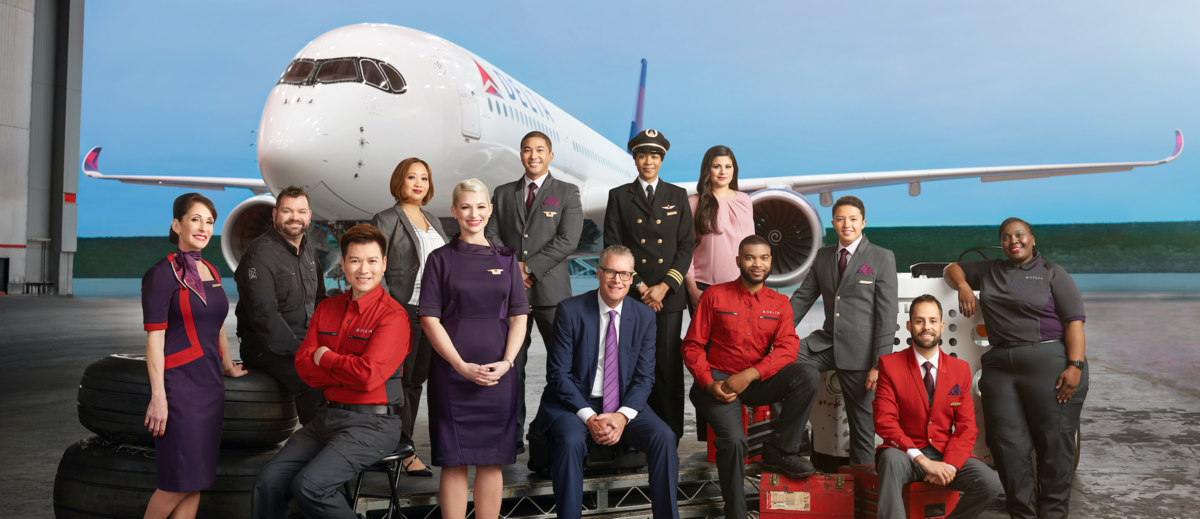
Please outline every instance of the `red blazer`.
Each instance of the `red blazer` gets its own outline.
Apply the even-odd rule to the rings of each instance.
[[[931,444],[943,454],[943,461],[959,469],[972,454],[978,433],[973,400],[970,394],[971,374],[968,363],[940,352],[935,393],[931,407],[923,380],[923,370],[918,366],[912,346],[901,351],[883,356],[879,359],[879,375],[873,407],[875,431],[885,442],[878,448],[919,449]]]

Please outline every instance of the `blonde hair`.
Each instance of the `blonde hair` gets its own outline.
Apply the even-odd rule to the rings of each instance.
[[[477,179],[472,178],[459,182],[454,188],[452,192],[452,206],[456,205],[459,197],[462,193],[468,191],[473,192],[482,193],[486,199],[490,200],[490,194],[487,186]]]

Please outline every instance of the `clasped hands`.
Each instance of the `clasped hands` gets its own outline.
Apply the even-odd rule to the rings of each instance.
[[[652,287],[644,284],[640,286],[640,296],[641,302],[647,305],[656,312],[662,311],[663,305],[663,300],[670,287],[665,283],[660,283]]]
[[[463,377],[481,386],[493,386],[497,384],[502,376],[508,372],[512,367],[506,359],[489,364],[481,365],[474,363],[462,362],[454,369]]]
[[[759,379],[760,375],[756,368],[750,367],[722,381],[712,381],[705,385],[704,390],[719,401],[725,403],[733,402],[748,386],[752,382]]]
[[[618,411],[613,413],[597,414],[590,417],[585,423],[591,436],[595,442],[601,445],[610,446],[616,444],[620,439],[623,433],[624,428],[628,422],[628,417]]]
[[[934,461],[923,455],[915,457],[914,461],[926,474],[924,478],[926,482],[942,486],[946,486],[955,478],[956,472],[954,467],[946,463]]]

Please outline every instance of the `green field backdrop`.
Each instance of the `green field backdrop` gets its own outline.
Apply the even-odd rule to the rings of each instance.
[[[1083,224],[1038,225],[1035,230],[1038,247],[1047,259],[1059,263],[1070,273],[1117,273],[1200,272],[1200,222],[1160,222],[1156,223]],[[866,232],[871,242],[895,251],[898,270],[905,271],[912,264],[924,261],[954,261],[964,250],[981,245],[998,245],[998,230],[996,226],[948,226],[944,227],[899,227],[867,228]],[[119,238],[80,238],[75,261],[75,278],[140,278],[149,267],[175,249],[164,237],[123,237]],[[219,237],[215,237],[204,258],[218,267],[224,276],[233,275],[219,250]],[[825,244],[835,243],[836,237],[829,231]],[[987,251],[990,257],[1003,257],[999,251]],[[974,253],[963,259],[980,259]]]

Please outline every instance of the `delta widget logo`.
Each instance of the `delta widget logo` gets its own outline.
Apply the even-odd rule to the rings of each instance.
[[[486,93],[503,98],[499,93],[495,82],[482,66],[473,60],[481,76],[481,80],[485,89]]]

